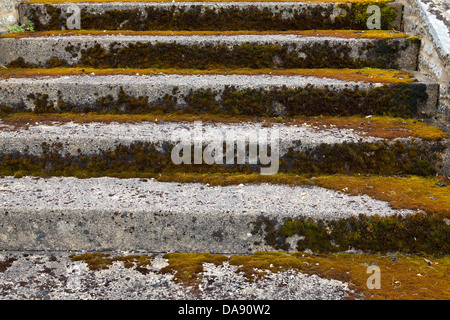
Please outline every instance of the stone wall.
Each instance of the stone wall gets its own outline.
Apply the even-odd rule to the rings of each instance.
[[[415,35],[421,37],[421,48],[419,56],[418,70],[431,75],[440,83],[440,93],[437,118],[444,120],[450,121],[450,2],[447,0],[404,0],[404,14],[403,19],[405,32],[411,35]]]
[[[17,4],[22,1],[20,0],[0,0],[0,35],[1,33],[5,33],[8,31],[6,27],[6,24],[13,26],[17,23],[18,23],[18,17]]]

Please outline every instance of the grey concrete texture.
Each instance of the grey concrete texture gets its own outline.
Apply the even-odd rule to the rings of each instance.
[[[186,285],[176,282],[173,274],[160,272],[169,262],[157,253],[144,273],[138,271],[135,267],[125,268],[123,263],[115,262],[106,270],[90,270],[84,261],[71,261],[69,252],[0,252],[0,300],[147,300],[308,300],[339,300],[357,296],[349,287],[348,283],[292,271],[274,273],[268,270],[264,277],[256,281],[249,281],[237,267],[226,262],[217,266],[211,263],[203,263],[203,271],[198,275],[202,278],[197,285]],[[111,257],[124,256],[123,252],[110,252]],[[165,312],[176,314],[178,308]],[[129,253],[133,254],[150,254],[148,253]]]
[[[30,78],[16,78],[0,79],[0,103],[12,107],[18,108],[23,106],[29,110],[33,110],[35,106],[34,101],[37,96],[48,95],[48,103],[57,108],[58,101],[74,104],[78,106],[89,105],[94,105],[99,98],[110,95],[116,100],[121,89],[131,97],[147,97],[149,105],[159,105],[165,95],[177,97],[176,107],[182,109],[187,105],[184,97],[188,96],[190,91],[203,90],[209,89],[218,95],[223,92],[226,87],[234,87],[239,90],[250,89],[280,89],[284,86],[288,88],[328,88],[328,90],[337,92],[344,89],[367,90],[382,86],[382,83],[356,82],[325,78],[298,76],[287,76],[266,74],[262,75],[185,75],[169,74],[147,75],[116,75],[104,76],[92,74],[80,76],[62,76],[48,77],[36,75]],[[433,116],[437,113],[436,107],[438,92],[438,85],[428,78],[417,73],[412,73],[417,81],[411,83],[410,86],[425,86],[427,99],[418,100],[418,116]],[[31,94],[35,95],[34,99]]]
[[[114,43],[114,49],[126,48],[133,44],[139,43],[144,44],[171,43],[186,46],[197,45],[201,47],[219,44],[225,45],[230,48],[244,44],[264,45],[269,44],[287,45],[289,53],[294,52],[301,58],[308,59],[308,50],[315,46],[322,46],[325,51],[333,50],[338,52],[342,49],[343,58],[364,62],[369,61],[373,63],[384,63],[380,67],[388,69],[397,69],[411,71],[416,70],[419,46],[405,38],[383,39],[320,37],[303,36],[292,34],[277,34],[257,35],[253,34],[237,35],[205,35],[175,36],[167,35],[163,36],[147,35],[108,35],[105,31],[105,35],[54,36],[36,37],[4,38],[0,39],[0,64],[5,66],[21,57],[28,63],[46,68],[48,60],[54,57],[64,60],[71,66],[81,63],[82,50],[86,50],[98,44],[109,53],[110,47]],[[281,57],[276,55],[272,58],[281,67],[284,63]],[[389,59],[382,59],[386,54]]]
[[[197,152],[194,145],[202,145],[201,152],[212,146],[221,146],[228,141],[236,146],[246,154],[241,163],[245,163],[259,172],[268,166],[252,162],[249,155],[249,145],[263,143],[273,150],[277,150],[277,154],[272,153],[269,157],[271,170],[278,170],[278,164],[279,157],[286,160],[292,159],[288,152],[309,152],[324,145],[331,145],[349,143],[381,143],[386,142],[392,145],[399,141],[403,143],[408,147],[413,143],[420,145],[428,150],[429,159],[439,174],[450,175],[448,160],[450,152],[450,138],[442,141],[428,141],[417,138],[404,138],[384,139],[367,135],[364,131],[356,131],[351,129],[319,128],[308,124],[294,125],[287,125],[275,123],[270,125],[260,122],[243,122],[230,124],[202,122],[166,122],[162,121],[134,123],[68,123],[62,124],[57,121],[45,124],[39,123],[32,123],[20,128],[6,124],[0,120],[0,155],[17,155],[38,157],[44,154],[57,154],[63,157],[71,156],[76,158],[80,157],[101,156],[106,152],[115,150],[120,146],[128,147],[134,144],[152,145],[162,154],[170,152],[170,148],[182,142],[187,142],[193,155]],[[223,148],[223,157],[219,156],[222,161],[226,163],[227,148]],[[179,156],[185,153],[180,151]]]
[[[169,1],[165,2],[122,2],[118,1],[109,3],[80,3],[74,4],[82,10],[91,14],[101,14],[111,10],[138,10],[144,18],[151,19],[145,10],[147,8],[160,8],[169,9],[175,13],[182,11],[185,12],[194,11],[196,15],[204,13],[205,9],[212,9],[216,11],[223,10],[240,10],[254,8],[270,12],[274,15],[280,15],[283,19],[287,19],[299,14],[303,14],[315,18],[316,11],[312,11],[320,8],[320,14],[324,20],[327,19],[334,23],[336,17],[343,16],[348,13],[337,0],[336,3],[287,2],[280,1],[268,2],[247,2],[243,1],[223,2],[185,2],[179,1],[173,2]],[[22,20],[26,22],[28,16],[33,16],[33,12],[37,12],[41,23],[48,24],[51,18],[46,9],[44,4],[28,4],[24,3],[19,6],[19,13]],[[66,19],[71,16],[71,12],[68,13],[68,9],[71,3],[56,3],[51,6],[61,10],[61,18]],[[396,19],[392,22],[392,27],[399,30],[401,21],[401,14],[398,14]],[[401,12],[401,7],[395,2],[390,5],[398,11],[396,12]],[[62,25],[60,29],[66,29],[67,25]],[[81,20],[81,28],[84,28],[83,23]],[[346,5],[351,7],[351,3]],[[125,19],[122,23],[127,23]]]
[[[196,183],[181,184],[142,179],[94,178],[90,179],[62,178],[5,177],[0,179],[0,250],[51,250],[55,251],[80,250],[94,251],[117,250],[145,250],[151,252],[202,252],[247,254],[257,251],[274,251],[264,240],[266,230],[253,234],[254,225],[262,218],[268,218],[277,225],[282,225],[286,219],[304,218],[308,217],[317,220],[332,220],[346,218],[361,214],[385,216],[412,214],[416,211],[392,209],[387,202],[376,200],[365,195],[353,196],[340,192],[313,186],[294,186],[265,184],[219,187]],[[295,250],[296,237],[292,237],[291,250]]]

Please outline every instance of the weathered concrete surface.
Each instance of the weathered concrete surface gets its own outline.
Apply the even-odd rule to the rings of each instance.
[[[288,2],[277,1],[271,2],[214,2],[210,3],[206,2],[186,2],[178,1],[174,2],[168,1],[164,3],[160,2],[153,3],[149,2],[142,3],[136,2],[129,3],[118,1],[114,3],[80,3],[74,4],[79,8],[82,13],[81,18],[81,29],[88,29],[83,19],[85,14],[96,15],[101,15],[110,10],[132,10],[140,12],[137,16],[143,21],[153,18],[147,14],[146,9],[165,9],[172,13],[184,12],[197,16],[205,16],[205,10],[212,9],[216,14],[222,11],[225,12],[224,18],[228,18],[243,10],[263,10],[283,20],[295,17],[304,20],[311,20],[310,29],[316,28],[321,30],[321,24],[328,20],[327,25],[329,30],[335,23],[336,19],[347,14],[347,11],[338,0],[334,3]],[[27,21],[29,17],[38,17],[42,25],[47,28],[51,18],[43,4],[22,4],[19,8],[20,15],[23,21]],[[63,4],[52,4],[52,9],[60,9],[60,18],[63,23],[59,25],[62,30],[69,28],[65,21],[73,14],[68,13],[68,7],[73,4],[68,3]],[[401,14],[398,14],[396,19],[392,23],[392,27],[398,30],[400,26]],[[119,27],[127,23],[127,19],[119,20],[115,21]],[[396,12],[401,12],[401,7],[396,3],[390,5],[398,11]],[[229,30],[236,30],[235,26],[230,25],[225,27]],[[257,21],[258,17],[249,15],[252,19]],[[342,25],[337,25],[338,29],[342,29]],[[343,6],[351,7],[350,3]],[[201,24],[196,27],[202,29]],[[170,20],[170,15],[165,16]],[[320,15],[320,20],[316,19]]]
[[[349,289],[348,284],[335,280],[330,280],[293,271],[274,273],[268,271],[266,276],[257,281],[250,281],[232,265],[226,263],[216,266],[210,263],[204,263],[199,285],[187,286],[176,282],[173,274],[160,272],[169,263],[157,253],[150,266],[144,267],[145,273],[138,271],[135,267],[125,268],[123,263],[115,262],[105,270],[90,270],[83,261],[71,261],[67,252],[0,252],[0,300],[65,300],[69,299],[96,300],[102,299],[111,300],[220,300],[228,299],[245,300],[340,300],[350,296],[355,297],[355,293]],[[122,256],[119,252],[111,252],[111,257]],[[176,310],[166,310],[166,314],[176,314]]]
[[[132,97],[147,97],[149,105],[160,105],[166,95],[177,98],[175,106],[182,109],[187,105],[185,99],[191,91],[211,89],[218,99],[227,86],[234,87],[238,90],[253,89],[281,89],[284,85],[288,88],[327,88],[334,93],[344,89],[365,90],[380,87],[383,83],[372,83],[345,81],[332,79],[300,76],[246,75],[178,75],[174,74],[164,75],[125,75],[103,76],[90,74],[83,76],[70,76],[44,77],[37,75],[31,78],[12,78],[0,80],[0,103],[14,108],[34,109],[36,96],[48,95],[47,103],[57,108],[58,101],[75,104],[77,106],[94,105],[99,98],[110,95],[116,100],[121,89],[128,95]],[[410,83],[411,89],[425,90],[427,98],[417,100],[417,112],[419,117],[428,117],[436,115],[436,106],[438,91],[438,85],[420,74],[414,73],[415,78],[419,81]]]
[[[373,199],[367,196],[352,196],[319,187],[297,187],[267,184],[214,187],[196,183],[179,184],[158,182],[153,180],[101,178],[89,179],[63,178],[21,178],[5,177],[0,180],[0,250],[95,250],[146,250],[152,252],[194,252],[245,253],[273,250],[264,240],[264,231],[252,235],[253,227],[262,216],[282,225],[287,218],[309,217],[313,219],[331,220],[354,216],[361,214],[385,216],[397,214],[413,214],[412,210],[394,210],[385,202]]]
[[[0,119],[0,155],[16,155],[40,157],[44,154],[57,154],[63,157],[70,156],[77,158],[81,157],[100,156],[106,152],[115,150],[120,146],[128,147],[134,144],[151,144],[161,153],[169,153],[171,147],[183,141],[191,145],[201,145],[203,149],[210,144],[222,145],[224,141],[230,141],[244,150],[246,155],[242,162],[259,171],[263,166],[259,163],[251,164],[248,153],[250,143],[255,144],[262,142],[272,149],[277,148],[279,157],[291,162],[293,156],[288,152],[312,152],[323,145],[370,143],[386,143],[394,145],[398,140],[408,146],[413,142],[428,149],[428,158],[440,174],[449,175],[450,171],[448,160],[450,145],[450,138],[442,141],[427,141],[415,138],[398,138],[389,140],[365,135],[363,131],[359,132],[349,129],[323,128],[319,130],[313,128],[309,125],[292,125],[273,124],[267,127],[262,123],[213,124],[198,122],[185,122],[181,123],[169,122],[153,122],[113,124],[91,123],[79,124],[73,123],[61,124],[57,122],[46,124],[32,124],[19,128],[4,124]],[[226,163],[227,148],[223,148],[224,156],[222,163]],[[190,147],[192,153],[196,153],[195,148]],[[445,149],[442,154],[441,146]]]
[[[404,17],[404,27],[406,32],[417,35],[421,38],[422,43],[419,55],[419,63],[418,67],[419,71],[433,75],[439,83],[440,88],[438,115],[442,119],[450,120],[450,5],[448,1],[440,0],[407,0],[405,4]]]
[[[0,38],[0,64],[5,66],[21,57],[28,63],[46,68],[50,59],[54,57],[64,60],[71,66],[81,64],[82,52],[99,45],[107,52],[111,52],[111,44],[116,52],[122,48],[127,48],[131,45],[153,45],[165,43],[186,46],[198,45],[197,50],[211,50],[209,47],[220,44],[232,48],[243,44],[256,45],[270,45],[277,44],[281,46],[288,45],[288,53],[295,52],[299,58],[308,60],[308,53],[310,49],[318,47],[327,52],[335,52],[345,58],[352,60],[360,61],[368,66],[376,66],[380,68],[405,70],[410,71],[416,70],[418,48],[418,44],[412,43],[407,38],[381,39],[373,39],[325,37],[314,37],[291,34],[261,35],[250,34],[242,35],[197,35],[183,36],[127,35],[104,35],[56,36],[9,38]],[[274,55],[272,59],[278,67],[283,67],[285,62],[280,56]],[[330,68],[339,67],[332,61],[328,61]],[[310,68],[318,67],[312,64]],[[124,61],[124,67],[128,63]],[[184,59],[180,55],[180,60]],[[367,64],[369,61],[372,65]]]

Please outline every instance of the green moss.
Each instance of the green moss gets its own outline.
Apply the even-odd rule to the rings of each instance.
[[[261,165],[227,165],[187,164],[175,165],[171,159],[171,152],[173,145],[163,144],[162,149],[158,146],[150,143],[135,143],[128,146],[120,145],[114,149],[95,156],[61,156],[62,143],[56,143],[52,144],[42,143],[43,156],[19,155],[13,154],[0,156],[0,175],[13,175],[18,171],[31,175],[91,177],[107,176],[118,177],[154,177],[160,174],[183,173],[248,173],[259,172]],[[436,150],[431,151],[415,143],[406,145],[398,141],[394,144],[390,145],[386,143],[348,143],[329,145],[324,144],[314,148],[304,150],[300,152],[291,148],[280,159],[280,172],[299,174],[354,174],[359,173],[383,175],[404,175],[413,174],[421,176],[427,176],[435,174],[434,166],[436,154],[445,146],[436,141]]]
[[[32,64],[25,62],[24,58],[20,57],[17,58],[17,59],[11,62],[6,65],[7,68],[35,68],[39,66]]]
[[[55,68],[68,66],[68,64],[66,60],[57,58],[58,57],[52,57],[47,63],[49,68]]]
[[[366,252],[394,252],[417,253],[424,252],[436,254],[450,254],[450,225],[446,224],[442,216],[438,215],[429,215],[422,213],[418,213],[411,215],[396,215],[387,217],[359,215],[360,216],[330,221],[315,220],[308,218],[291,220],[287,218],[282,226],[266,218],[261,218],[256,222],[252,233],[264,236],[266,244],[278,250],[297,250],[302,251],[308,249],[317,252],[339,252],[354,248]],[[295,235],[300,237],[295,248],[290,248],[286,239]]]
[[[367,6],[373,3],[365,3],[361,4],[340,4],[340,8],[344,9],[347,13],[332,20],[329,16],[333,14],[333,6],[321,7],[313,7],[308,10],[298,9],[289,9],[289,12],[281,10],[275,13],[267,9],[262,9],[252,5],[245,7],[232,6],[227,8],[207,8],[200,6],[193,6],[190,10],[179,6],[175,12],[173,8],[153,7],[146,7],[144,14],[137,9],[123,10],[109,10],[100,14],[89,12],[84,8],[81,13],[81,19],[84,29],[107,30],[234,30],[301,30],[324,29],[346,29],[363,30],[367,29],[365,22],[369,15],[365,13]],[[38,17],[39,13],[32,9],[28,15],[36,31],[47,30],[62,30],[66,22],[60,8],[55,7],[50,4],[46,4],[46,9],[49,16],[48,22],[42,24]],[[373,2],[382,8],[382,29],[391,29],[391,24],[397,13],[393,8],[388,6],[384,3]]]
[[[347,18],[353,23],[351,23],[356,29],[363,30],[367,29],[367,22],[372,13],[367,13],[367,8],[371,5],[376,4],[380,8],[381,12],[381,29],[386,30],[392,29],[392,24],[395,19],[397,15],[397,10],[385,3],[362,3],[360,4],[353,4],[351,9],[347,15]],[[346,10],[347,5],[341,3],[340,7]]]
[[[420,44],[421,42],[420,38],[416,36],[411,36],[407,38],[411,43]]]
[[[34,104],[34,113],[41,113],[72,112],[78,113],[97,112],[103,114],[141,114],[158,112],[163,113],[176,113],[199,114],[204,113],[228,116],[278,117],[281,108],[283,117],[299,116],[316,116],[385,115],[397,117],[414,117],[417,113],[417,107],[419,103],[427,99],[426,85],[412,83],[412,84],[387,85],[366,90],[361,90],[357,87],[353,89],[347,88],[340,90],[331,89],[327,87],[321,88],[314,88],[311,84],[301,88],[280,87],[269,89],[238,89],[232,86],[227,86],[224,90],[216,92],[210,89],[191,90],[187,95],[178,95],[175,89],[175,95],[164,94],[157,101],[149,102],[147,97],[132,97],[121,88],[116,99],[110,95],[98,98],[95,104],[89,105],[80,105],[60,100],[55,104],[49,101],[47,94],[28,95]],[[4,108],[3,113],[26,111],[24,105],[19,105],[14,108]],[[187,104],[178,105],[179,98],[183,99]]]
[[[367,59],[354,59],[349,57],[352,48],[348,45],[326,40],[320,43],[312,43],[301,48],[302,53],[307,56],[299,56],[294,44],[263,44],[245,43],[231,47],[225,44],[194,44],[190,45],[174,43],[131,43],[126,47],[122,47],[113,42],[108,49],[104,49],[101,45],[97,44],[93,47],[81,50],[81,61],[76,67],[113,68],[164,68],[197,69],[201,70],[219,68],[250,68],[254,69],[267,68],[279,68],[283,69],[302,68],[361,68],[366,67],[396,69],[396,56],[400,50],[404,50],[398,39],[382,39],[370,44],[364,48]]]

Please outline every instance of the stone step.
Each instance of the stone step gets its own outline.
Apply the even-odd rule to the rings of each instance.
[[[326,248],[330,239],[323,238],[327,223],[340,221],[344,226],[353,219],[353,233],[365,232],[364,219],[361,215],[369,218],[376,215],[375,220],[397,216],[398,220],[415,214],[417,210],[391,208],[388,202],[377,200],[364,195],[356,196],[315,186],[297,186],[264,184],[253,184],[221,187],[195,183],[177,183],[143,179],[90,178],[84,179],[55,177],[51,178],[24,177],[19,179],[7,176],[0,179],[0,249],[10,251],[47,250],[51,251],[84,250],[92,251],[119,250],[145,250],[151,252],[208,252],[248,254],[257,251],[298,250],[298,242],[305,238],[295,234],[291,236],[275,233],[281,228],[289,228],[285,221],[303,221],[311,226],[317,223],[318,240],[311,243],[315,246]],[[334,244],[334,248],[343,251],[351,249]],[[339,223],[332,227],[344,233],[346,229],[340,230]],[[426,232],[420,224],[415,231]]]
[[[333,2],[298,1],[292,2],[273,1],[245,2],[238,1],[210,2],[192,2],[178,1],[174,2],[148,1],[141,2],[131,1],[29,1],[19,5],[19,10],[22,21],[26,23],[30,20],[36,30],[58,30],[78,28],[85,29],[108,30],[134,30],[139,31],[152,30],[283,30],[330,29],[367,29],[367,21],[373,12],[367,13],[367,8],[371,5],[376,5],[380,8],[381,18],[379,28],[387,30],[395,29],[400,31],[400,25],[402,8],[401,4],[384,1],[356,1],[338,0]],[[75,17],[79,17],[79,25],[76,21]]]
[[[113,122],[109,123],[93,122],[84,123],[68,122],[63,124],[56,122],[39,123],[18,127],[2,122],[0,130],[0,173],[4,175],[29,175],[93,177],[122,174],[127,177],[154,177],[162,173],[259,173],[268,175],[280,172],[295,174],[350,174],[409,175],[429,176],[438,173],[448,175],[449,139],[445,139],[445,134],[435,140],[427,140],[417,137],[382,138],[365,134],[363,130],[330,128],[307,125],[287,125],[278,123],[244,122],[237,123],[169,122],[164,121],[127,123]]]
[[[174,71],[164,73],[152,70],[134,74],[126,70],[122,73],[100,70],[86,74],[85,70],[62,69],[55,73],[38,70],[16,70],[11,72],[5,68],[0,84],[0,104],[3,112],[19,111],[52,112],[105,112],[137,114],[155,111],[170,112],[180,110],[203,113],[256,116],[333,115],[389,115],[407,117],[415,116],[430,117],[435,115],[438,90],[438,85],[420,73],[407,74],[399,73],[397,79],[395,72],[368,69],[365,76],[365,70],[324,70],[322,75],[319,70],[273,71],[273,75],[265,73],[253,73],[248,70],[235,71],[228,75],[226,70],[201,73],[197,72],[181,74]]]
[[[368,36],[356,31],[332,32],[328,31],[276,33],[247,32],[227,33],[198,33],[136,32],[127,32],[123,34],[93,31],[90,35],[80,31],[50,35],[46,33],[7,35],[0,37],[0,64],[7,67],[45,67],[76,66],[102,68],[182,68],[200,69],[223,68],[355,68],[368,67],[407,70],[416,70],[419,43],[402,33],[377,32],[368,32]]]

